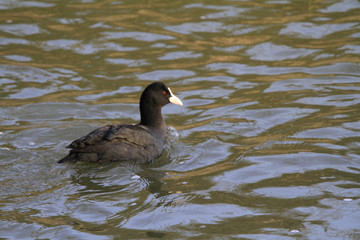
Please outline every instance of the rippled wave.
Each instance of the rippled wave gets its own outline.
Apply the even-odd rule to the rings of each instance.
[[[182,238],[311,239],[358,239],[360,235],[359,221],[360,115],[359,1],[353,0],[319,1],[223,1],[207,3],[172,1],[33,1],[9,0],[0,2],[0,135],[1,237],[12,239],[35,238],[67,239],[157,238],[176,239]],[[139,121],[138,102],[142,89],[152,81],[163,81],[184,101],[184,107],[166,106],[162,111],[174,134],[162,157],[152,164],[118,163],[103,166],[86,164],[59,165],[55,162],[65,154],[68,143],[101,125],[112,123],[133,123]]]

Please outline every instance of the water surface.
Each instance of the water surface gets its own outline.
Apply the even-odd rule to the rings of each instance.
[[[0,2],[0,169],[1,204],[0,237],[7,239],[144,239],[148,238],[185,239],[360,239],[360,57],[359,2],[355,0],[317,1],[121,1],[61,1],[41,0],[35,1],[15,0]],[[163,114],[173,133],[164,155],[154,163],[147,165],[126,162],[106,165],[72,164],[59,165],[55,162],[67,154],[66,145],[99,126],[111,123],[133,123],[139,121],[138,100],[144,87],[154,81],[164,81],[184,103],[183,107],[172,105],[164,107]]]

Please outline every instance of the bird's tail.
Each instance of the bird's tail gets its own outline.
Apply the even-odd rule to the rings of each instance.
[[[72,162],[76,162],[76,153],[69,153],[68,155],[58,161],[57,163],[62,164],[60,163]]]

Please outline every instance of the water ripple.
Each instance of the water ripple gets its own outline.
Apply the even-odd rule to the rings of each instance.
[[[257,45],[249,49],[247,52],[251,57],[251,59],[265,61],[279,61],[287,59],[298,59],[314,53],[320,50],[315,50],[300,48],[292,48],[288,46],[282,45],[277,45],[269,43],[263,43],[258,45]]]
[[[308,38],[319,39],[323,38],[328,35],[343,31],[349,30],[356,26],[357,24],[358,23],[353,23],[331,24],[317,24],[306,22],[297,22],[293,23],[288,23],[286,27],[280,30],[279,34],[289,35],[298,38]]]
[[[0,31],[1,31],[12,34],[12,35],[21,36],[26,36],[30,35],[39,34],[43,32],[45,30],[43,30],[36,24],[10,24],[4,25],[0,25]]]
[[[6,0],[0,2],[0,87],[0,160],[1,237],[12,239],[114,239],[128,237],[136,239],[152,238],[175,239],[240,238],[251,239],[354,239],[359,237],[359,191],[360,127],[358,106],[360,102],[359,25],[359,2],[355,0],[315,1],[290,1],[286,0],[193,2],[169,1],[86,1]],[[64,148],[71,142],[100,126],[112,123],[136,123],[140,119],[138,102],[142,91],[150,81],[163,80],[183,102],[184,106],[169,104],[163,108],[163,115],[169,128],[177,131],[169,140],[163,155],[156,161],[147,165],[127,162],[104,165],[90,164],[55,164],[69,151]]]

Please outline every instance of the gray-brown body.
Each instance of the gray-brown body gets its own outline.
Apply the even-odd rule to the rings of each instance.
[[[142,163],[148,163],[153,161],[162,154],[167,135],[159,137],[155,137],[147,127],[139,125],[134,125],[118,124],[116,125],[107,125],[93,131],[87,135],[72,142],[67,148],[71,148],[70,153],[62,159],[58,161],[59,163],[80,161],[87,162],[95,162],[104,163],[114,161],[133,160]]]

